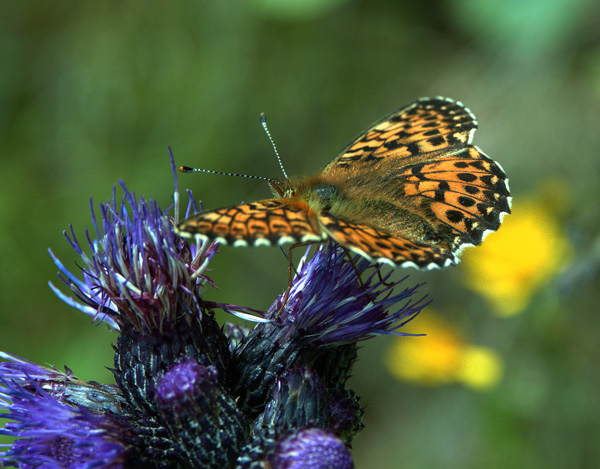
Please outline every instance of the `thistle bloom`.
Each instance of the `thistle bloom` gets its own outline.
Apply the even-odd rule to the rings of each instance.
[[[3,418],[14,420],[0,431],[17,438],[11,448],[0,456],[0,463],[28,467],[263,467],[266,463],[279,467],[353,467],[347,447],[361,428],[363,411],[355,394],[344,386],[356,358],[357,342],[382,334],[395,334],[425,306],[424,298],[414,301],[415,287],[394,295],[396,283],[386,284],[376,269],[363,259],[350,259],[337,246],[320,246],[314,255],[306,254],[287,293],[280,296],[252,328],[217,324],[212,309],[220,308],[248,318],[250,309],[206,301],[203,289],[212,283],[205,270],[218,245],[212,244],[189,245],[173,233],[173,219],[152,201],[139,200],[121,183],[125,196],[118,202],[115,191],[109,204],[102,205],[100,218],[91,211],[95,237],[86,232],[88,255],[72,231],[66,237],[84,263],[79,276],[73,274],[53,255],[61,279],[70,290],[72,297],[51,286],[60,298],[117,332],[113,370],[116,385],[80,381],[68,370],[64,373],[3,353],[0,368],[0,403],[7,411]]]
[[[318,467],[330,467],[335,468],[348,467],[352,467],[352,462],[349,452],[340,439],[324,430],[316,428],[308,428],[299,430],[279,442],[271,458],[272,467],[283,467],[293,469],[308,469]]]
[[[10,450],[2,454],[0,461],[17,464],[21,467],[88,467],[94,466],[109,467],[122,467],[125,451],[123,428],[111,419],[110,413],[119,411],[118,393],[114,395],[109,394],[110,386],[92,386],[57,370],[45,368],[11,355],[0,353],[0,358],[10,361],[0,363],[0,406],[8,409],[10,418],[15,421],[6,424],[2,433],[19,437]]]

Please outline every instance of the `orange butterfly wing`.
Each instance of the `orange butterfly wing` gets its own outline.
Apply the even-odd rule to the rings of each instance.
[[[481,243],[487,232],[496,231],[500,226],[504,214],[510,213],[510,195],[505,174],[499,165],[485,155],[477,147],[469,146],[452,155],[440,158],[432,163],[425,163],[412,166],[396,177],[398,182],[403,184],[405,197],[418,197],[421,212],[433,217],[437,221],[451,228],[456,235],[455,243],[476,245]]]
[[[206,240],[237,246],[252,246],[278,244],[289,242],[295,242],[322,241],[323,237],[315,220],[310,219],[308,212],[301,202],[293,199],[280,198],[282,199],[268,199],[252,203],[238,205],[196,214],[187,219],[175,228],[177,234],[184,237],[195,237]]]
[[[327,172],[336,167],[348,168],[363,164],[372,164],[380,159],[390,157],[400,159],[399,164],[409,165],[412,159],[428,155],[432,158],[441,153],[447,154],[453,150],[463,148],[471,142],[473,133],[477,127],[476,117],[460,103],[444,98],[422,98],[393,112],[375,123],[364,131],[337,155],[323,171]]]
[[[510,213],[510,195],[506,177],[501,167],[477,148],[470,145],[477,123],[473,114],[460,103],[443,98],[424,98],[404,107],[380,120],[361,134],[339,154],[324,170],[324,175],[346,172],[349,188],[364,184],[372,185],[371,197],[375,200],[382,195],[392,193],[395,198],[390,205],[401,209],[409,208],[428,225],[436,229],[439,245],[399,236],[373,226],[344,222],[324,213],[320,219],[329,235],[339,243],[373,259],[395,265],[412,265],[425,268],[442,267],[458,262],[458,254],[464,246],[480,244],[487,233],[498,229],[505,214]],[[385,217],[397,216],[393,209]]]
[[[453,253],[438,247],[416,243],[404,238],[392,236],[388,233],[363,225],[351,223],[323,214],[319,218],[325,232],[338,243],[355,253],[375,262],[388,264],[393,267],[421,267],[432,266],[445,267],[458,261]]]

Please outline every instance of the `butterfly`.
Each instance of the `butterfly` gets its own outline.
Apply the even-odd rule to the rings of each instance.
[[[274,198],[197,213],[176,226],[177,235],[239,246],[253,246],[289,243],[317,243],[331,240],[371,261],[396,267],[439,268],[458,263],[463,247],[479,245],[488,233],[495,231],[500,227],[503,216],[510,213],[511,199],[507,179],[502,167],[471,143],[477,124],[475,116],[460,102],[440,97],[419,99],[386,116],[361,133],[318,174],[304,178],[268,179]]]

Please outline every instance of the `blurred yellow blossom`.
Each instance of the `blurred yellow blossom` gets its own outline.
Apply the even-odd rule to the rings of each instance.
[[[516,314],[526,308],[533,294],[555,274],[564,264],[570,251],[570,247],[565,235],[560,226],[556,211],[540,201],[532,200],[521,200],[513,205],[511,215],[506,217],[499,231],[490,235],[480,247],[465,250],[462,261],[465,285],[488,299],[498,314],[506,316]]]
[[[467,386],[478,390],[492,387],[499,381],[503,372],[502,359],[491,349],[465,343],[459,332],[430,308],[426,308],[418,317],[418,319],[405,326],[406,332],[427,334],[420,337],[396,337],[392,346],[386,355],[386,365],[391,374],[400,379],[424,385],[439,385],[460,382]]]

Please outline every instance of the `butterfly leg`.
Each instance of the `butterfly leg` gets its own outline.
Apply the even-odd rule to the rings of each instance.
[[[291,244],[287,254],[288,262],[288,287],[285,294],[282,304],[275,318],[275,319],[279,318],[286,304],[289,297],[290,292],[293,278],[292,273],[295,269],[293,265],[292,254],[293,249],[300,247],[310,246],[317,243],[313,241],[307,242],[302,242]]]
[[[367,288],[363,282],[361,274],[356,265],[349,250],[343,246],[340,246],[343,250],[352,266],[356,274],[358,282],[361,288],[366,292]],[[367,299],[368,297],[369,301],[373,301],[369,295],[367,293]],[[378,273],[379,273],[380,266],[377,267]],[[381,279],[381,275],[379,274],[380,279]]]
[[[380,263],[377,267],[377,272],[380,283],[384,286],[388,288],[393,286],[394,284],[394,282],[386,283],[383,278],[381,274],[381,270],[382,266]]]

